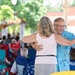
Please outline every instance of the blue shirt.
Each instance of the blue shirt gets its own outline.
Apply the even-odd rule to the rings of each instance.
[[[70,59],[70,70],[75,70],[75,60]]]
[[[20,51],[19,49],[18,55],[16,59],[17,64],[24,65],[27,63],[30,64],[34,65],[35,63],[36,54],[36,50],[33,48],[29,48],[28,51],[28,57],[27,58],[20,55]]]
[[[70,59],[69,57],[71,56],[69,55],[71,46],[63,46],[58,44],[57,47],[57,64],[58,62],[57,67],[57,71],[61,71],[70,70],[70,65],[69,67]],[[65,31],[62,33],[62,36],[69,40],[71,40],[75,38],[75,37],[72,33]]]
[[[16,64],[17,62],[16,68],[18,71],[18,75],[34,75],[34,66],[36,55],[36,50],[32,48],[29,48],[28,51],[28,57],[27,58],[20,55],[20,50],[16,59]]]

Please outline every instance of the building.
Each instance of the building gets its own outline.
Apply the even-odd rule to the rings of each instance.
[[[68,18],[67,16],[68,21],[67,30],[75,34],[75,7],[69,7],[68,10]],[[60,12],[50,12],[46,13],[47,18],[48,17],[53,21],[55,18],[60,17],[64,18],[64,15],[62,11]]]

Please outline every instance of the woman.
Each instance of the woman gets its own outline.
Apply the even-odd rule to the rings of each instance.
[[[22,40],[22,42],[27,43],[37,42],[36,41],[38,42],[38,45],[42,45],[42,49],[39,51],[38,49],[37,51],[35,63],[35,75],[49,75],[54,72],[56,71],[56,67],[57,61],[56,57],[57,55],[57,50],[56,52],[57,48],[57,43],[61,44],[62,45],[69,46],[75,44],[75,39],[71,41],[68,40],[64,38],[58,34],[55,33],[53,29],[51,20],[47,17],[42,17],[40,20],[39,24],[38,25],[38,32],[29,36],[25,36]]]

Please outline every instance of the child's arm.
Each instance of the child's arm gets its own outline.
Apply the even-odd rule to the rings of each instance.
[[[10,64],[10,62],[6,59],[8,58],[5,58],[4,62],[8,64]]]
[[[16,62],[14,62],[11,68],[10,72],[13,73],[17,73],[16,64]]]

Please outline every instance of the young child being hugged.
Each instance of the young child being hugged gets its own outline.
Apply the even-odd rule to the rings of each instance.
[[[21,48],[20,53],[15,60],[13,64],[11,69],[11,73],[14,73],[12,74],[17,73],[17,75],[24,75],[23,72],[24,68],[26,68],[27,64],[27,62],[28,50],[27,48]]]
[[[75,48],[71,48],[70,55],[70,70],[75,70]]]

